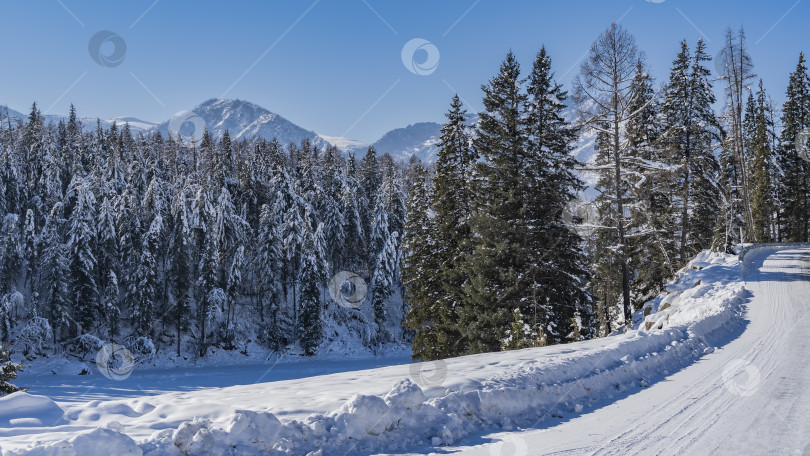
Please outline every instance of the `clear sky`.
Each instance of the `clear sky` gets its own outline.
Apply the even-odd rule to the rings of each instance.
[[[681,38],[693,43],[703,35],[713,56],[719,51],[726,28],[744,26],[757,74],[762,77],[771,96],[781,105],[788,77],[801,50],[810,51],[810,0],[729,1],[725,0],[518,0],[448,0],[404,1],[382,0],[190,1],[177,0],[83,1],[78,0],[0,1],[0,27],[4,43],[0,47],[0,103],[26,113],[34,100],[49,114],[64,114],[72,101],[82,116],[132,116],[160,122],[213,96],[249,100],[282,115],[301,126],[331,136],[346,136],[371,143],[388,130],[421,121],[442,121],[453,92],[458,92],[473,112],[481,109],[481,85],[494,75],[507,51],[512,49],[526,70],[542,44],[549,50],[558,79],[568,88],[589,45],[612,22],[618,21],[636,36],[658,82],[665,81]],[[402,47],[415,37],[431,42],[439,54],[436,68],[419,67],[434,48],[425,44],[415,53],[413,73],[403,64]],[[92,37],[105,29],[121,38],[100,37],[101,50],[92,58],[88,49]],[[122,61],[115,60],[116,42],[127,45]]]

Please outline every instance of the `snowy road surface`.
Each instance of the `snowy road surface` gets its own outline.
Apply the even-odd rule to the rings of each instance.
[[[810,300],[810,249],[759,249],[748,254],[743,275],[746,287],[752,294],[746,308],[747,325],[741,335],[702,359],[639,392],[560,424],[542,429],[490,435],[497,442],[471,447],[455,447],[451,454],[478,455],[486,456],[520,454],[609,455],[642,454],[669,455],[718,455],[810,455]]]
[[[224,367],[203,371],[137,371],[125,381],[110,383],[98,375],[81,376],[81,385],[64,385],[65,376],[45,376],[28,392],[0,398],[0,448],[10,454],[73,454],[147,454],[289,454],[294,455],[457,454],[517,456],[557,454],[810,454],[810,317],[809,248],[779,247],[751,251],[742,268],[736,257],[701,253],[668,288],[669,293],[649,303],[649,312],[636,314],[633,331],[611,337],[565,345],[468,356],[427,364],[375,366],[373,361],[346,361],[344,366],[330,364]],[[71,391],[85,392],[83,400],[74,400]]]

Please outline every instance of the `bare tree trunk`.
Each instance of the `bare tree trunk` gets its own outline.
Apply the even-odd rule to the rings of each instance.
[[[606,194],[613,193],[616,215],[615,225],[611,227],[617,231],[617,243],[616,248],[621,271],[621,290],[624,319],[626,324],[631,324],[630,273],[625,237],[626,233],[624,207],[623,163],[622,159],[625,152],[621,144],[622,125],[638,114],[628,112],[628,108],[639,94],[633,88],[631,84],[639,56],[634,37],[614,23],[593,43],[588,58],[581,67],[580,74],[575,83],[575,98],[587,125],[592,129],[606,135],[609,140],[606,157],[605,177],[611,178],[613,189],[608,188]]]

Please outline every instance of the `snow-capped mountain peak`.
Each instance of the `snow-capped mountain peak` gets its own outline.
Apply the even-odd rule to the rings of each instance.
[[[314,132],[303,128],[293,123],[281,116],[253,103],[242,100],[218,99],[212,98],[195,107],[191,111],[204,121],[204,125],[212,136],[219,137],[227,130],[233,140],[257,137],[269,140],[276,138],[282,144],[299,143],[306,138],[317,146],[324,146],[328,143]],[[172,118],[158,125],[158,129],[163,135],[167,135]],[[203,133],[194,131],[195,136],[199,138]]]

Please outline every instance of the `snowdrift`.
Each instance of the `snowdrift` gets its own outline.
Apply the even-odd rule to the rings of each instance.
[[[519,353],[527,359],[508,368],[488,371],[485,379],[450,388],[423,388],[409,379],[401,379],[384,395],[355,395],[336,410],[313,411],[306,419],[280,421],[274,413],[238,410],[221,421],[195,417],[171,429],[161,429],[137,444],[128,436],[126,427],[115,423],[56,442],[5,452],[4,455],[103,454],[183,455],[188,454],[280,454],[320,456],[330,454],[348,454],[403,451],[429,445],[450,445],[467,436],[493,430],[510,430],[516,427],[532,427],[548,417],[574,416],[658,380],[714,350],[712,343],[739,328],[745,296],[740,264],[736,256],[703,252],[685,267],[662,295],[647,303],[634,317],[632,326],[608,338],[565,346],[560,356],[545,356],[552,347],[525,349]],[[475,355],[483,372],[506,354]],[[366,388],[359,378],[356,389]]]

